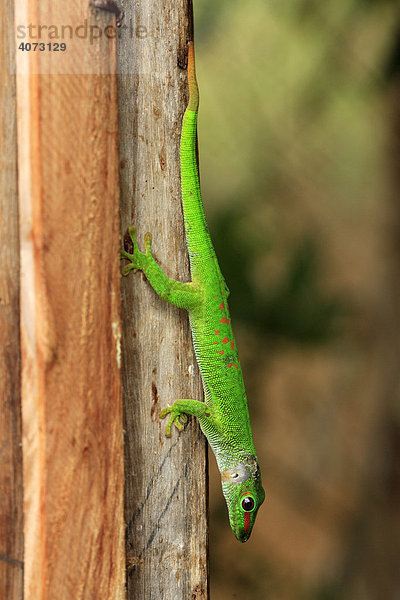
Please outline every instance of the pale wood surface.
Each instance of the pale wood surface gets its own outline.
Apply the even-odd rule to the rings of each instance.
[[[126,428],[126,462],[127,580],[128,600],[195,600],[208,598],[207,536],[206,443],[196,421],[192,418],[183,433],[174,432],[170,441],[164,436],[165,423],[159,420],[159,410],[179,398],[202,398],[200,379],[193,350],[187,314],[161,301],[140,274],[132,275],[122,281],[123,303],[123,372]],[[179,142],[182,117],[187,98],[186,67],[186,45],[191,36],[189,18],[191,7],[185,0],[140,0],[124,3],[125,24],[133,23],[136,35],[124,35],[119,42],[120,173],[123,235],[132,221],[136,224],[141,248],[146,230],[153,233],[153,252],[168,276],[184,281],[190,278],[184,235],[180,195],[179,160]]]
[[[15,80],[12,74],[14,70],[13,0],[4,0],[0,5],[0,599],[17,600],[22,599],[23,571],[22,475],[20,395],[19,293],[19,265],[17,183],[15,101]]]
[[[116,58],[115,41],[104,37],[90,45],[82,44],[79,62],[72,50],[61,57],[53,53],[30,53],[28,59],[17,54],[17,104],[21,269],[21,314],[25,553],[24,594],[28,600],[118,600],[124,597],[123,461],[122,405],[119,363],[120,311],[118,236],[117,89],[115,75],[101,75],[105,65],[112,72]],[[16,22],[66,23],[76,26],[84,19],[103,26],[114,21],[115,16],[104,12],[94,12],[86,1],[16,0]],[[41,67],[50,74],[55,61],[52,75],[40,75]],[[66,75],[58,75],[61,64]]]

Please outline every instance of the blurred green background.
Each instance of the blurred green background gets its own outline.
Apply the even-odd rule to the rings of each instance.
[[[261,509],[250,541],[239,545],[230,531],[214,459],[211,455],[210,541],[213,600],[388,600],[400,598],[400,284],[400,5],[398,1],[346,0],[195,0],[195,34],[200,94],[199,141],[202,189],[209,223],[222,268],[231,291],[230,304],[248,392],[254,434],[268,499]]]

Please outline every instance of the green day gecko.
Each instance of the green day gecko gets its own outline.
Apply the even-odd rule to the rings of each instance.
[[[121,257],[131,262],[123,268],[123,275],[141,270],[158,295],[174,305],[188,310],[196,358],[201,372],[205,398],[204,402],[193,399],[180,399],[161,411],[160,418],[169,417],[165,435],[170,436],[172,424],[181,432],[189,414],[197,417],[202,431],[206,436],[215,455],[221,476],[223,493],[227,504],[232,531],[239,541],[244,542],[249,538],[254,524],[257,512],[265,497],[259,466],[252,438],[246,395],[238,353],[232,329],[227,300],[229,292],[220,269],[207,226],[201,197],[196,154],[196,137],[199,96],[195,72],[194,47],[192,41],[189,46],[188,69],[189,101],[183,117],[180,148],[182,201],[186,239],[189,254],[192,282],[184,283],[169,279],[155,261],[151,251],[151,236],[148,232],[144,238],[145,252],[138,250],[135,227],[130,227],[129,232],[133,245],[133,254],[121,250]]]

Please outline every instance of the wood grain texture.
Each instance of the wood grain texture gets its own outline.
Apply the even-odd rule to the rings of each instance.
[[[25,547],[24,594],[28,600],[118,600],[124,597],[123,450],[121,387],[119,363],[120,316],[117,127],[117,87],[115,75],[102,75],[105,65],[115,70],[116,54],[115,41],[103,37],[89,45],[82,45],[79,63],[72,49],[63,56],[64,75],[58,75],[60,56],[50,53],[30,53],[28,61],[17,54],[17,107],[20,228],[22,387]],[[77,26],[83,19],[104,26],[116,17],[108,13],[93,12],[85,1],[16,0],[16,21],[20,23],[63,23]]]
[[[167,304],[157,297],[140,273],[123,279],[123,372],[126,430],[126,498],[125,505],[127,528],[127,596],[129,600],[183,600],[208,598],[207,494],[207,469],[206,442],[193,418],[179,436],[175,430],[170,440],[165,437],[165,423],[159,420],[159,410],[179,398],[202,398],[201,384],[193,349],[187,313]],[[140,0],[124,3],[126,25],[133,24],[134,36],[123,35],[119,43],[120,177],[121,187],[122,235],[132,221],[136,224],[140,245],[147,230],[153,233],[153,254],[169,277],[185,281],[190,279],[180,199],[179,146],[182,117],[187,100],[186,62],[187,41],[191,37],[189,19],[192,7],[184,0]]]
[[[21,440],[19,308],[19,259],[17,186],[15,94],[14,61],[14,20],[12,0],[5,0],[0,5],[0,187],[0,598],[10,600],[21,600],[23,592],[23,574],[22,463]]]

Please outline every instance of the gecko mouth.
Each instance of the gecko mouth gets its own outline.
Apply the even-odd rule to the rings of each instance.
[[[251,531],[248,531],[247,533],[240,528],[238,526],[235,531],[235,535],[236,539],[242,543],[246,542],[249,539]]]

